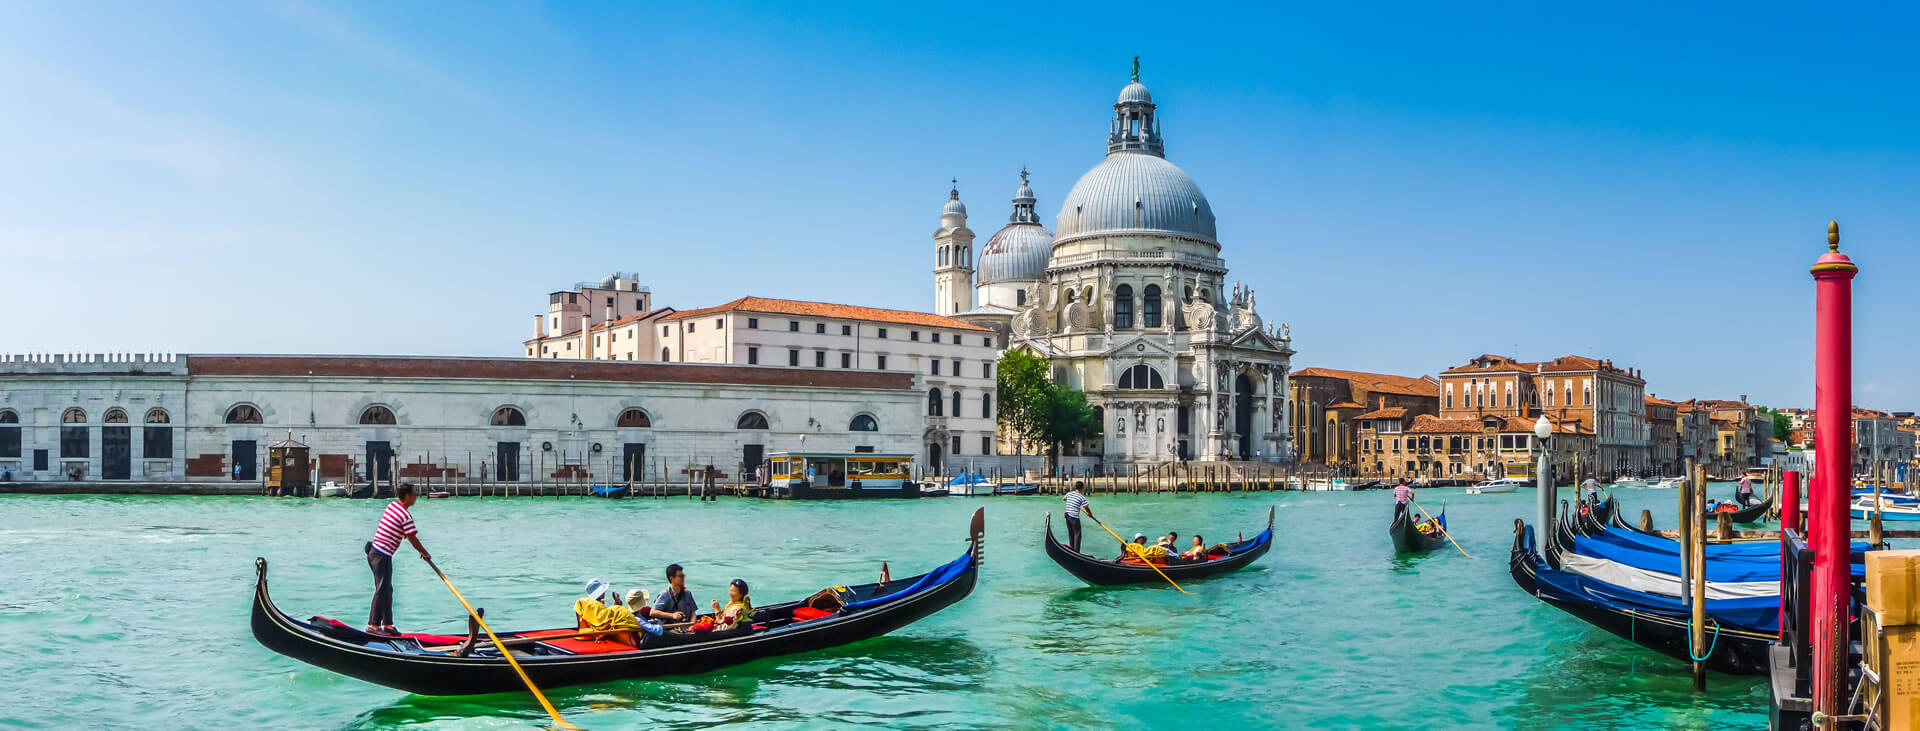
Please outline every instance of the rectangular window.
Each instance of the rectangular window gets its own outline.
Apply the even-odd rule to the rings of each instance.
[[[826,323],[816,323],[816,334],[824,334],[826,331]]]
[[[752,364],[757,365],[759,361],[758,352],[758,347],[749,347],[747,355],[748,359],[748,364]]]
[[[21,450],[20,428],[16,426],[5,426],[0,428],[0,458],[19,458]]]
[[[82,426],[62,426],[61,431],[61,455],[62,459],[71,458],[89,458],[89,442],[88,427]]]
[[[664,325],[662,327],[662,336],[664,337],[670,335],[670,326]]]
[[[953,436],[951,440],[952,442],[952,455],[958,455],[961,453],[961,436]]]
[[[883,354],[875,356],[877,360],[876,367],[879,370],[887,370],[887,356]]]
[[[697,323],[689,322],[686,326],[686,332],[695,332],[697,327]]]
[[[934,343],[941,343],[941,334],[937,332],[931,333],[931,341]]]
[[[910,331],[910,341],[920,341],[920,331]]]
[[[959,360],[953,360],[951,366],[951,372],[953,376],[960,377],[962,372],[961,368],[961,364]]]
[[[991,437],[985,436],[981,436],[981,454],[992,454],[993,452]]]
[[[32,470],[39,472],[44,472],[49,470],[49,454],[47,449],[38,449],[33,451],[33,461]]]
[[[800,328],[800,323],[797,321],[789,321],[789,331],[794,332],[798,332]]]
[[[982,378],[992,378],[992,363],[984,361],[982,363]]]
[[[748,329],[758,329],[758,322],[757,318],[751,318],[751,317],[747,319],[747,325]]]
[[[985,347],[993,347],[993,340],[991,336],[987,336],[982,338],[982,345]]]
[[[823,351],[816,351],[815,364],[816,369],[825,367],[826,353]]]
[[[172,454],[172,431],[170,426],[145,426],[143,430],[143,456],[148,459],[161,458],[170,458]],[[6,456],[4,452],[4,442],[0,439],[0,456]]]
[[[877,338],[882,339],[888,339],[888,332],[887,328],[877,328]]]
[[[932,360],[932,375],[936,376],[941,375],[941,362],[937,360]]]
[[[789,354],[789,366],[799,366],[800,349],[790,349]]]
[[[841,353],[841,357],[840,359],[841,363],[840,367],[844,369],[850,368],[852,367],[851,360],[852,354],[848,353]]]
[[[841,335],[846,336],[852,335],[852,325],[841,325]]]
[[[716,329],[724,329],[724,325],[725,323],[723,319],[716,319],[715,324]]]

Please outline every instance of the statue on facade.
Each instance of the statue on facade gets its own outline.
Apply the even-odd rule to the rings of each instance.
[[[1215,330],[1218,324],[1216,311],[1212,305],[1201,301],[1184,304],[1183,309],[1189,328],[1205,332],[1211,332]]]

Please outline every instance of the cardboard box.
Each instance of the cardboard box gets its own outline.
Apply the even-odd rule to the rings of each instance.
[[[1879,613],[1881,620],[1887,628],[1920,624],[1920,607],[1916,603],[1920,598],[1920,550],[1870,551],[1865,554],[1865,581],[1868,607]]]
[[[1869,664],[1879,675],[1881,684],[1880,695],[1881,729],[1912,729],[1920,726],[1920,627],[1912,626],[1884,627],[1878,648],[1868,650]]]

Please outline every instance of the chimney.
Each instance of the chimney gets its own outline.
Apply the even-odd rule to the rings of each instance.
[[[605,309],[606,313],[607,335],[608,339],[604,350],[607,360],[613,360],[612,351],[613,349],[611,344],[613,335],[614,307],[612,303],[613,298],[609,298],[609,302]]]
[[[584,312],[581,316],[581,329],[580,333],[581,341],[581,359],[592,359],[591,342],[590,335],[591,327],[590,316]]]
[[[1746,404],[1748,401],[1748,395],[1743,394],[1739,397],[1742,404]]]
[[[535,315],[536,325],[536,337],[543,339],[546,337],[546,315]]]

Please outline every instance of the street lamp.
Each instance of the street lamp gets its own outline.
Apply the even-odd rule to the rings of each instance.
[[[1535,422],[1533,430],[1540,451],[1536,471],[1537,499],[1537,520],[1535,536],[1539,543],[1542,557],[1546,555],[1547,546],[1551,545],[1551,533],[1554,529],[1553,516],[1554,507],[1553,482],[1550,472],[1551,466],[1547,449],[1553,426],[1543,414]]]

